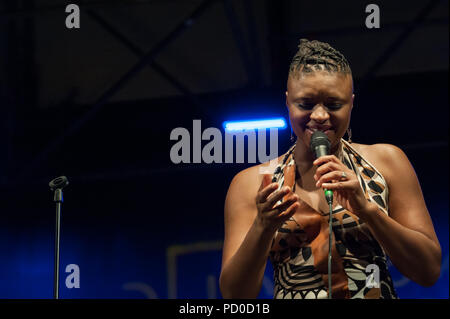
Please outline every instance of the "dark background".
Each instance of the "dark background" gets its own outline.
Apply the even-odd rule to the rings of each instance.
[[[169,156],[171,147],[170,132],[177,127],[184,127],[192,133],[192,120],[201,119],[202,129],[213,127],[221,129],[223,121],[269,117],[287,117],[284,95],[288,67],[300,38],[316,39],[330,43],[347,57],[352,67],[356,94],[351,124],[355,143],[392,143],[404,149],[416,171],[443,251],[441,277],[433,287],[424,288],[406,279],[392,266],[391,271],[400,298],[448,298],[448,55],[448,1],[260,1],[254,0],[78,1],[81,11],[81,29],[67,29],[65,25],[67,1],[4,1],[0,2],[0,217],[0,298],[52,298],[55,208],[48,182],[59,175],[66,175],[71,183],[64,191],[61,231],[61,298],[220,298],[218,286],[223,235],[223,203],[229,183],[236,173],[252,164],[173,164]],[[365,7],[370,3],[378,3],[381,13],[381,29],[367,29]],[[80,266],[80,288],[66,289],[64,269],[69,263]],[[260,297],[272,298],[271,270],[269,265]],[[286,129],[279,132],[279,155],[288,149],[290,132]]]

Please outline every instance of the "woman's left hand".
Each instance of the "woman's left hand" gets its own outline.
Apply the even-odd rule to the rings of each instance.
[[[325,155],[327,156],[322,156],[313,162],[314,165],[318,166],[314,178],[317,181],[316,186],[333,191],[334,198],[339,205],[361,218],[371,205],[371,204],[366,198],[361,187],[356,174],[345,165],[334,155]]]

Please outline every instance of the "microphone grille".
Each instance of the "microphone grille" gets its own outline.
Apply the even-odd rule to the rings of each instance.
[[[331,145],[327,135],[324,132],[320,131],[315,131],[312,136],[311,139],[310,144],[311,150],[315,155],[315,150],[317,146],[323,145],[326,146],[327,150],[329,150]]]

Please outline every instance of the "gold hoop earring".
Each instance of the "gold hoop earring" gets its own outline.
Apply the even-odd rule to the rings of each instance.
[[[293,130],[291,126],[291,130],[290,141],[292,142],[296,141],[295,140],[293,133]]]

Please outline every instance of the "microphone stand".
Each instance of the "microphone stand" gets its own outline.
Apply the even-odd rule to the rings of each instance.
[[[57,188],[54,193],[54,200],[56,203],[56,213],[55,236],[55,249],[54,272],[54,299],[59,299],[59,263],[60,255],[59,257],[60,245],[60,221],[61,205],[63,201],[62,189]]]
[[[60,177],[56,178],[49,183],[51,190],[54,191],[54,199],[53,199],[56,204],[56,212],[55,235],[55,248],[54,271],[54,299],[59,299],[59,269],[60,253],[59,255],[60,249],[60,223],[61,209],[61,205],[63,201],[63,194],[62,189],[69,184],[67,179],[64,175]]]

